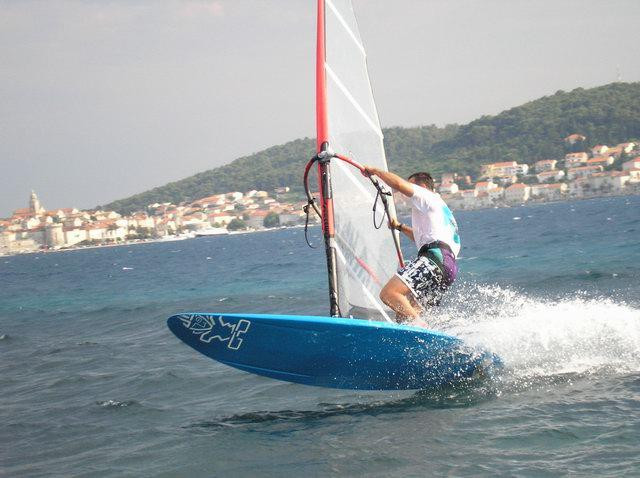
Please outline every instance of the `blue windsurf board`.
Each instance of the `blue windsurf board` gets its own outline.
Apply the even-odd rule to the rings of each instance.
[[[366,390],[402,390],[421,389],[451,384],[471,378],[484,371],[500,366],[500,359],[488,351],[466,346],[460,339],[438,332],[412,326],[354,319],[306,316],[246,314],[185,313],[168,318],[168,327],[179,339],[199,352],[219,362],[244,371],[280,380],[325,387]]]

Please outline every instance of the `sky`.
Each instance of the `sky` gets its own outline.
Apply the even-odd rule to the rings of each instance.
[[[89,208],[177,180],[289,140],[315,136],[314,109],[315,1],[305,0],[0,0],[0,218],[25,205],[33,188],[46,208],[76,207]],[[369,70],[382,126],[465,123],[485,114],[492,114],[554,92],[601,85],[616,81],[640,81],[640,0],[353,0],[368,58]]]

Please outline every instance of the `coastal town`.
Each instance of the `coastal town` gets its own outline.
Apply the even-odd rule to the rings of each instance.
[[[583,146],[587,139],[583,134],[571,134],[564,139],[567,149],[581,150],[567,153],[563,158],[550,158],[537,161],[532,165],[512,161],[487,164],[483,165],[481,175],[475,182],[468,176],[463,176],[452,173],[443,175],[437,188],[445,201],[454,209],[472,209],[516,205],[528,202],[556,201],[566,199],[579,199],[609,195],[640,194],[640,151],[639,144],[634,142],[624,142],[614,146],[598,145],[588,148]]]
[[[42,205],[36,193],[32,191],[28,207],[16,210],[10,218],[0,219],[0,255],[112,245],[159,240],[171,240],[300,225],[305,223],[306,215],[303,209],[306,203],[287,187],[279,187],[272,191],[249,190],[245,192],[231,191],[176,205],[168,202],[149,204],[145,211],[139,211],[127,216],[111,211],[68,208],[48,210]],[[582,147],[588,138],[578,133],[564,138],[567,148],[578,151],[567,153],[564,157],[539,160],[532,165],[512,161],[484,164],[481,174],[475,181],[469,176],[453,172],[443,174],[436,184],[437,190],[453,209],[471,209],[514,206],[526,203],[586,198],[607,195],[640,194],[640,144],[626,141],[615,146],[597,145],[590,148]],[[396,201],[401,212],[409,206],[400,196]],[[317,221],[313,213],[309,219]]]
[[[290,201],[289,187],[281,187],[272,192],[253,190],[246,192],[231,192],[209,196],[186,204],[157,203],[148,205],[147,209],[127,216],[114,211],[94,210],[81,210],[74,208],[46,210],[42,205],[36,193],[32,191],[27,208],[16,210],[10,218],[0,220],[0,255],[31,252],[42,250],[54,250],[164,240],[173,240],[299,225],[304,222],[306,217],[303,208],[306,202]]]

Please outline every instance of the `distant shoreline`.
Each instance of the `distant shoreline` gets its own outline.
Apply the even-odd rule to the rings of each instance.
[[[164,238],[128,241],[123,243],[116,243],[64,248],[60,249],[45,249],[30,251],[7,253],[0,253],[0,258],[11,257],[30,254],[44,254],[77,251],[92,249],[112,247],[117,247],[166,242],[176,242],[191,239],[203,239],[195,236],[191,237],[166,236]],[[636,196],[640,196],[639,192],[628,192],[625,194],[615,193],[609,194],[600,194],[587,197],[574,197],[555,200],[531,199],[523,203],[509,204],[498,204],[491,206],[486,206],[470,208],[452,208],[455,212],[464,211],[477,211],[493,209],[502,209],[532,205],[553,204],[565,202],[583,201],[595,199]],[[293,226],[287,226],[249,230],[229,231],[228,234],[222,234],[214,236],[202,236],[205,237],[218,237],[230,235],[240,235],[260,233],[285,229],[291,229],[304,228],[305,226],[301,224]],[[403,208],[397,208],[398,215],[405,215],[409,213],[411,209]],[[317,223],[310,223],[308,227],[314,227],[320,225]]]
[[[529,205],[552,204],[558,203],[580,201],[604,198],[626,197],[635,196],[640,196],[640,191],[636,192],[616,193],[606,193],[588,196],[562,198],[550,200],[542,199],[530,199],[521,203],[508,204],[502,203],[489,206],[484,206],[469,208],[450,208],[454,211],[473,211],[491,209],[511,208]]]
[[[71,252],[94,249],[147,244],[169,242],[177,242],[185,240],[198,239],[202,239],[208,237],[222,237],[230,235],[239,235],[259,233],[274,231],[285,229],[292,229],[303,228],[305,225],[296,225],[294,226],[287,226],[249,230],[231,231],[227,234],[221,234],[213,236],[191,237],[167,236],[164,238],[137,240],[120,243],[116,243],[92,245],[77,247],[71,247],[56,249],[44,249],[28,251],[7,253],[0,253],[0,258],[5,258],[25,255],[58,253]],[[311,223],[308,227],[315,227],[318,223]]]

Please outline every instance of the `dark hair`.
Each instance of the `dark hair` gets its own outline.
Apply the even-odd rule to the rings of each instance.
[[[433,191],[435,189],[434,180],[430,174],[426,172],[417,172],[410,175],[408,179],[410,180],[414,180],[416,184],[425,185],[429,189]]]

